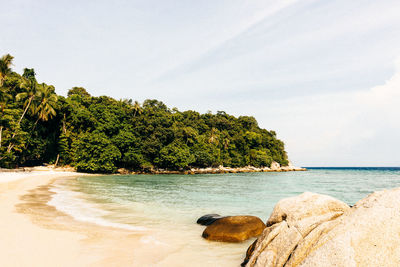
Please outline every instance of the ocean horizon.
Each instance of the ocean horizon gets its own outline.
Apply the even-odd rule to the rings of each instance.
[[[312,169],[329,169],[336,170],[334,169],[341,170],[384,170],[400,170],[400,167],[392,166],[377,166],[379,167],[371,166],[364,166],[360,167],[354,166],[305,166],[301,168]]]

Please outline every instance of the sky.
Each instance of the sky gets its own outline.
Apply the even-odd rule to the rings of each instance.
[[[54,85],[58,94],[65,95],[72,86],[83,86],[94,96],[105,95],[136,100],[157,99],[180,110],[213,111],[225,111],[236,116],[245,115],[254,116],[262,128],[276,131],[279,138],[285,142],[289,157],[294,164],[300,166],[400,166],[400,2],[396,0],[318,0],[250,0],[246,1],[230,0],[177,1],[165,0],[62,1],[24,0],[0,0],[0,6],[7,8],[0,14],[0,54],[9,53],[15,57],[13,70],[21,73],[24,67],[35,68],[38,81]]]

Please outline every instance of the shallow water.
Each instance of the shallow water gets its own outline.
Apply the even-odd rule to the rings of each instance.
[[[309,191],[330,195],[352,205],[371,192],[400,186],[400,168],[353,168],[333,169],[314,169],[304,172],[221,174],[195,175],[116,175],[93,177],[81,177],[75,180],[60,180],[52,190],[56,193],[49,204],[79,220],[119,228],[123,228],[135,231],[147,231],[151,233],[142,239],[142,243],[165,247],[168,252],[160,258],[157,265],[164,266],[183,259],[191,260],[191,266],[201,266],[206,264],[212,266],[238,266],[243,258],[246,249],[252,241],[236,244],[229,244],[205,241],[200,237],[204,227],[195,224],[197,218],[208,213],[217,213],[223,215],[255,215],[266,221],[274,206],[280,199]]]

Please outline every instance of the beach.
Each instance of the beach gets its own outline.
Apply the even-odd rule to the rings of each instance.
[[[0,211],[1,215],[0,226],[0,252],[1,266],[112,266],[132,266],[134,253],[130,253],[133,243],[138,243],[140,235],[130,232],[74,222],[67,216],[60,214],[50,207],[44,205],[47,196],[40,193],[40,187],[46,191],[44,187],[56,179],[74,177],[78,174],[71,172],[56,172],[47,171],[43,172],[21,173],[2,173],[0,177]],[[29,197],[34,198],[26,202]],[[42,204],[40,198],[44,198]]]
[[[14,266],[239,266],[244,258],[246,249],[255,239],[250,239],[241,243],[228,243],[208,241],[200,237],[205,227],[195,223],[200,216],[209,213],[218,213],[224,216],[233,215],[255,215],[265,222],[270,215],[276,203],[283,198],[294,196],[306,191],[317,192],[335,197],[350,205],[374,191],[400,186],[400,169],[392,168],[368,168],[326,169],[311,169],[306,172],[268,172],[224,174],[168,175],[93,175],[71,172],[61,172],[48,170],[25,172],[0,172],[0,210],[1,214],[0,227],[0,265],[5,267]]]
[[[31,172],[9,172],[0,174],[0,210],[2,217],[0,224],[0,252],[1,266],[7,267],[16,266],[187,266],[188,261],[193,266],[202,266],[206,264],[210,266],[238,266],[249,242],[242,243],[239,247],[235,244],[223,244],[206,241],[200,237],[203,227],[194,223],[187,229],[175,229],[173,224],[168,229],[157,227],[130,227],[126,230],[118,224],[112,224],[108,227],[94,221],[84,219],[78,220],[48,204],[52,198],[52,188],[54,183],[70,180],[90,175],[72,172],[36,171]],[[196,240],[201,246],[188,244],[189,240]]]

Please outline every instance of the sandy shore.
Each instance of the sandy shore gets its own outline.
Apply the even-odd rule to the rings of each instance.
[[[0,172],[0,267],[29,266],[29,267],[66,266],[163,266],[238,266],[242,260],[245,250],[249,244],[244,243],[242,247],[232,244],[222,244],[203,240],[200,235],[204,228],[194,223],[192,228],[184,230],[169,224],[167,229],[159,229],[147,228],[141,231],[134,231],[102,226],[86,222],[77,221],[68,215],[47,204],[52,198],[52,188],[61,179],[74,179],[85,174],[70,172],[58,172],[45,170],[28,172]]]
[[[19,173],[0,173],[0,212],[1,216],[0,225],[0,266],[4,267],[13,266],[140,266],[141,262],[147,256],[143,249],[139,249],[138,252],[143,252],[141,256],[134,252],[133,248],[137,247],[144,233],[138,233],[77,222],[68,216],[58,211],[53,207],[46,204],[51,195],[48,188],[55,179],[63,179],[75,177],[80,174],[69,172],[61,172],[41,171],[43,172]]]

